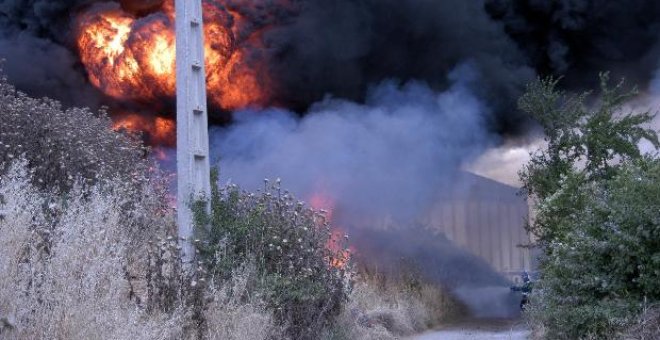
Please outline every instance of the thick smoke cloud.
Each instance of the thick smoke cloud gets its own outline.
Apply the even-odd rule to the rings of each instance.
[[[438,193],[449,185],[452,177],[461,165],[475,157],[486,147],[495,143],[495,138],[488,133],[487,122],[490,112],[482,101],[471,90],[480,83],[479,74],[470,65],[463,65],[448,74],[453,83],[446,92],[437,94],[421,83],[413,82],[398,88],[394,82],[386,82],[370,91],[364,105],[338,99],[327,99],[312,106],[307,116],[300,120],[287,111],[243,112],[238,114],[236,123],[228,128],[212,130],[212,154],[219,156],[221,178],[251,189],[259,189],[263,184],[263,177],[282,178],[285,186],[298,195],[308,199],[314,194],[320,193],[337,204],[336,210],[343,214],[365,216],[390,216],[396,219],[412,220],[434,202]]]
[[[20,89],[34,96],[47,96],[61,101],[67,105],[98,107],[101,102],[100,94],[88,82],[76,54],[70,47],[70,22],[76,8],[91,1],[80,0],[66,1],[32,0],[27,1],[17,0],[0,0],[0,59],[4,59],[3,69],[10,81]]]
[[[359,102],[365,100],[369,87],[386,79],[421,80],[437,91],[448,87],[447,73],[461,62],[470,59],[482,75],[480,88],[476,89],[496,114],[489,123],[489,129],[505,134],[519,134],[529,127],[514,107],[524,84],[537,75],[566,75],[564,84],[576,90],[593,85],[598,71],[612,70],[615,77],[624,76],[646,87],[660,56],[657,32],[660,28],[660,4],[653,0],[614,1],[600,0],[566,0],[558,1],[518,0],[439,1],[429,0],[342,0],[338,1],[308,0],[251,1],[239,0],[206,0],[249,19],[236,29],[236,43],[257,46],[249,58],[272,76],[273,102],[300,113],[327,94]],[[0,0],[0,57],[17,70],[32,68],[32,87],[10,72],[10,78],[24,90],[75,102],[77,93],[90,93],[90,87],[78,80],[67,80],[65,74],[71,72],[74,78],[85,78],[84,70],[76,63],[76,52],[73,48],[71,26],[76,13],[97,0]],[[126,1],[123,8],[142,15],[145,8],[153,9],[158,0]],[[259,44],[248,37],[258,31]],[[53,79],[58,79],[61,87],[52,87]],[[39,55],[51,62],[45,63],[34,57]],[[71,56],[61,57],[62,50],[68,50]]]
[[[273,80],[273,102],[302,113],[311,105],[327,95],[358,101],[364,100],[369,87],[386,79],[426,81],[433,89],[442,90],[448,86],[447,73],[460,62],[470,59],[482,75],[482,84],[478,89],[499,115],[488,123],[493,131],[512,132],[519,126],[520,118],[511,108],[522,87],[535,73],[525,65],[524,59],[500,27],[487,16],[480,1],[429,1],[361,0],[357,1],[289,0],[258,2],[240,0],[210,1],[250,20],[236,31],[236,43],[251,44],[250,34],[259,30],[261,43],[250,56],[256,64],[266,64],[265,69]],[[5,40],[0,54],[15,65],[22,63],[26,67],[56,69],[81,75],[81,69],[73,69],[68,60],[53,59],[51,63],[29,64],[23,56],[58,53],[43,46],[39,49],[30,44],[25,44],[19,53],[10,53],[5,46],[11,45],[7,38],[18,33],[49,41],[73,52],[71,25],[77,12],[95,0],[62,1],[20,1],[0,0],[0,29]],[[35,79],[35,90],[26,85],[25,90],[38,92],[51,82]],[[149,1],[124,1],[126,9],[144,8],[139,4],[155,2]],[[71,92],[79,91],[77,84],[67,84],[64,88],[71,87]],[[63,99],[60,90],[50,95]],[[47,78],[50,70],[41,70]]]
[[[360,265],[393,278],[411,274],[423,281],[442,285],[453,292],[476,315],[486,317],[507,317],[517,314],[519,298],[509,292],[509,282],[482,260],[454,244],[445,237],[417,223],[439,200],[452,199],[449,193],[464,185],[457,179],[462,178],[461,167],[471,162],[488,147],[497,144],[498,137],[488,131],[487,123],[492,112],[476,93],[481,80],[478,68],[471,64],[463,64],[447,74],[451,84],[445,92],[435,92],[423,83],[411,82],[399,87],[395,82],[387,81],[369,91],[364,104],[329,98],[313,105],[309,113],[301,119],[289,111],[241,112],[231,127],[213,129],[211,135],[211,153],[220,170],[220,182],[231,182],[252,190],[264,187],[263,178],[282,178],[282,186],[319,208],[330,209],[333,226],[338,226],[349,235],[349,242],[356,250],[354,257]],[[477,302],[487,301],[487,309]]]
[[[28,32],[38,36],[50,38],[59,42],[64,41],[71,17],[74,9],[85,4],[95,2],[91,0],[0,0],[0,22],[3,32],[10,30],[16,30]]]
[[[69,50],[49,40],[36,37],[23,32],[0,40],[0,58],[5,58],[5,63],[1,66],[12,83],[20,89],[28,90],[31,95],[37,97],[45,96],[55,98],[69,105],[96,107],[100,101],[99,93],[88,84],[82,71],[77,64],[77,57]]]
[[[606,0],[563,0],[553,1],[531,0],[487,0],[486,9],[495,20],[503,23],[507,33],[515,40],[528,57],[531,63],[540,74],[566,75],[566,84],[571,85],[575,88],[593,85],[597,80],[597,73],[603,71],[612,71],[614,76],[620,77],[624,76],[644,86],[650,79],[660,57],[660,2],[653,0],[612,1]]]
[[[498,114],[498,120],[492,122],[495,130],[510,132],[520,126],[520,117],[516,115],[513,104],[522,87],[535,73],[525,65],[525,59],[499,25],[488,17],[481,1],[465,1],[461,0],[439,1],[420,0],[416,1],[382,0],[329,1],[305,1],[301,11],[286,24],[277,26],[267,31],[263,39],[272,51],[271,70],[281,84],[280,100],[294,108],[304,107],[327,93],[353,100],[362,100],[369,86],[388,78],[396,78],[404,81],[414,79],[426,81],[434,89],[446,89],[448,72],[463,60],[471,60],[482,75],[480,90]]]

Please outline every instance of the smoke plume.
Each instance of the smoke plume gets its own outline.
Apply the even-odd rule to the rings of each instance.
[[[535,74],[525,63],[525,59],[498,24],[489,18],[481,2],[447,1],[421,1],[367,0],[354,1],[286,0],[257,3],[242,0],[206,1],[226,12],[233,29],[233,47],[246,53],[246,62],[258,68],[264,78],[272,79],[270,102],[300,113],[306,112],[310,105],[328,95],[360,102],[365,100],[370,87],[387,79],[398,79],[402,81],[422,80],[435,90],[445,90],[449,84],[448,73],[462,61],[470,60],[482,76],[479,90],[496,115],[489,117],[488,129],[501,132],[520,132],[521,118],[512,107],[523,85]],[[84,78],[86,72],[68,58],[54,59],[49,63],[29,63],[31,55],[52,55],[66,49],[75,57],[74,26],[77,15],[89,8],[90,4],[104,1],[15,1],[1,0],[0,5],[0,36],[2,40],[0,55],[14,65],[36,68],[35,74],[44,74],[44,79],[33,79],[34,85],[24,81],[20,87],[29,92],[43,92],[52,81],[52,69]],[[59,99],[75,98],[76,93],[87,92],[85,84],[70,81],[62,82],[58,90],[48,94]],[[11,52],[9,38],[19,33],[47,41],[50,45],[23,44],[22,48]],[[122,8],[133,15],[146,15],[139,10],[153,8],[154,1],[122,1]],[[17,75],[10,73],[10,80],[16,82]]]
[[[10,81],[20,89],[34,96],[47,96],[61,101],[67,105],[99,107],[100,95],[87,81],[84,70],[80,67],[78,57],[70,44],[70,29],[69,25],[74,13],[74,9],[90,1],[79,0],[65,1],[32,0],[28,1],[12,0],[0,0],[0,59],[6,60],[2,66]]]
[[[593,85],[597,71],[610,70],[615,77],[624,76],[646,87],[656,67],[660,54],[657,31],[660,26],[660,5],[654,0],[615,2],[603,0],[572,0],[556,1],[518,0],[442,1],[420,0],[401,1],[391,0],[285,0],[257,2],[241,0],[205,0],[226,13],[227,25],[232,27],[234,48],[246,54],[245,62],[259,69],[263,79],[269,78],[270,103],[301,113],[327,95],[364,103],[371,86],[392,78],[404,81],[421,80],[437,91],[446,90],[450,83],[447,74],[462,61],[470,60],[481,75],[481,86],[477,90],[495,114],[487,121],[489,130],[507,135],[524,133],[529,126],[514,107],[525,83],[537,75],[566,75],[565,84],[574,90]],[[85,80],[86,72],[77,61],[73,28],[76,17],[93,3],[114,1],[84,0],[32,0],[28,1],[0,0],[0,56],[6,58],[10,79],[22,89],[40,95],[47,95],[75,104],[96,92]],[[158,11],[164,0],[117,1],[128,14],[142,16]],[[30,70],[31,81],[26,81],[17,70]]]
[[[490,132],[487,124],[492,113],[478,93],[481,75],[473,64],[462,64],[448,74],[451,84],[445,92],[435,92],[424,83],[412,82],[399,86],[396,82],[386,81],[368,91],[364,105],[341,99],[328,98],[311,106],[310,111],[302,118],[284,110],[245,111],[238,114],[234,124],[226,128],[213,128],[211,153],[220,168],[220,181],[237,183],[242,187],[254,190],[263,187],[263,177],[282,178],[282,186],[321,208],[330,209],[331,223],[349,234],[349,242],[356,250],[354,257],[359,265],[377,270],[389,277],[401,277],[409,273],[422,281],[441,285],[454,292],[474,315],[488,317],[512,316],[517,313],[516,296],[508,293],[508,282],[484,261],[455,245],[444,236],[416,223],[439,200],[453,198],[446,193],[459,190],[462,166],[473,161],[484,149],[497,143],[498,137]],[[491,297],[490,309],[474,303],[476,294]],[[494,299],[489,293],[493,288],[499,293]]]
[[[660,3],[653,0],[611,1],[605,0],[569,0],[549,1],[527,0],[486,0],[486,8],[491,17],[503,24],[508,35],[514,39],[538,73],[545,75],[552,74],[566,76],[565,84],[577,89],[584,86],[593,86],[597,81],[597,73],[603,71],[611,71],[614,77],[624,77],[639,83],[644,87],[650,79],[660,57]]]
[[[370,91],[364,104],[329,98],[313,105],[308,114],[300,121],[290,112],[279,110],[268,110],[261,112],[245,111],[237,114],[236,122],[228,128],[212,130],[212,153],[219,156],[221,178],[251,189],[262,187],[263,177],[284,178],[286,187],[308,198],[319,192],[341,205],[336,210],[349,214],[352,210],[375,216],[389,215],[396,218],[410,219],[416,216],[432,202],[462,164],[476,156],[487,146],[494,143],[494,137],[488,133],[487,124],[491,112],[473,90],[479,83],[479,75],[471,65],[463,65],[448,74],[453,83],[447,91],[437,94],[422,83],[414,82],[398,87],[395,82],[385,82]]]

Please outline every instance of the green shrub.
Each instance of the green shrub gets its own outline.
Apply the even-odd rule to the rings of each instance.
[[[228,279],[233,271],[248,259],[253,259],[258,273],[257,278],[252,282],[253,288],[262,293],[279,322],[287,326],[289,334],[295,339],[313,339],[338,316],[347,297],[348,280],[345,247],[330,244],[335,242],[324,212],[308,208],[288,192],[280,190],[279,180],[272,186],[267,181],[263,192],[256,195],[242,191],[233,184],[222,188],[214,186],[212,193],[210,214],[206,214],[201,204],[197,204],[195,210],[197,229],[197,238],[202,241],[196,242],[199,257],[213,278],[223,280]],[[213,175],[213,183],[217,183],[217,175]]]
[[[549,255],[542,260],[542,275],[539,285],[540,294],[535,297],[539,306],[533,310],[532,315],[545,325],[548,338],[571,339],[592,336],[599,338],[615,337],[616,333],[633,323],[641,311],[643,301],[658,303],[660,299],[660,160],[650,158],[625,164],[611,180],[583,185],[568,193],[562,192],[542,203],[539,212],[543,214],[557,204],[556,200],[562,196],[579,196],[583,204],[582,209],[562,219],[561,223],[571,224],[571,228],[563,240],[550,243]]]
[[[541,278],[536,285],[527,314],[536,329],[541,329],[544,337],[551,339],[596,339],[621,338],[621,333],[637,324],[645,303],[656,304],[660,299],[660,162],[656,156],[643,155],[638,146],[641,140],[646,140],[656,147],[660,145],[657,132],[647,126],[655,117],[647,112],[622,114],[623,106],[636,92],[622,92],[622,82],[613,88],[609,88],[607,74],[602,74],[600,100],[590,107],[584,104],[587,94],[572,97],[556,89],[557,81],[550,79],[532,84],[520,101],[520,107],[538,120],[546,134],[547,147],[533,154],[530,161],[520,173],[526,192],[538,200],[537,216],[529,228],[535,235],[543,253],[540,263]]]
[[[546,136],[546,147],[531,154],[530,160],[520,172],[520,178],[523,185],[523,191],[537,200],[542,201],[561,192],[570,192],[584,183],[606,180],[616,174],[621,161],[640,159],[642,154],[638,147],[640,141],[646,140],[657,148],[660,144],[656,130],[649,129],[648,125],[655,117],[648,112],[634,112],[623,114],[624,106],[637,92],[624,90],[622,81],[612,88],[609,84],[609,78],[607,72],[600,75],[600,100],[593,105],[584,104],[591,92],[575,96],[557,89],[558,81],[552,78],[538,81],[529,85],[526,92],[519,100],[519,108],[539,122]],[[538,215],[534,223],[529,225],[529,229],[543,247],[548,242],[560,240],[567,231],[556,221],[581,209],[580,201],[563,201],[567,204],[555,204],[551,213]],[[563,199],[578,198],[564,195]]]

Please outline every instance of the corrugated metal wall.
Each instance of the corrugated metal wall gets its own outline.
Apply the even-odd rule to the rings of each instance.
[[[429,212],[425,224],[445,234],[447,238],[451,240],[460,246],[483,259],[499,272],[508,277],[513,281],[517,281],[521,272],[534,270],[529,249],[519,246],[529,244],[530,240],[524,226],[529,214],[529,208],[526,200],[517,194],[520,189],[471,174],[464,174],[454,183],[460,183],[450,192],[444,193]]]

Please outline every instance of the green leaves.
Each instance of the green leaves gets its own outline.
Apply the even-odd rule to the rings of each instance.
[[[519,107],[539,123],[546,135],[547,147],[532,154],[530,161],[520,172],[523,189],[526,193],[542,201],[557,193],[568,179],[576,177],[585,182],[594,182],[614,176],[623,161],[639,159],[643,156],[638,147],[641,140],[650,141],[656,148],[660,147],[657,132],[645,126],[655,118],[648,112],[622,114],[624,104],[636,94],[636,90],[625,91],[623,80],[610,88],[608,74],[603,72],[600,76],[600,90],[597,101],[587,106],[586,100],[591,96],[589,92],[578,95],[571,95],[557,89],[559,79],[548,78],[539,80],[529,85],[526,93],[519,99]],[[558,223],[548,223],[542,221],[529,227],[542,244],[556,237],[560,238],[564,230],[557,230]],[[581,205],[565,205],[564,213],[569,216],[572,210],[579,210]]]
[[[639,310],[641,301],[660,302],[660,222],[660,160],[649,157],[621,164],[619,172],[610,179],[573,188],[571,195],[582,198],[581,208],[570,217],[564,216],[559,222],[571,226],[565,232],[561,241],[553,241],[547,246],[551,249],[541,263],[543,275],[540,285],[544,295],[538,297],[537,302],[545,306],[543,315],[535,314],[545,325],[549,331],[548,337],[565,338],[581,338],[589,334],[602,338],[613,336],[622,328],[633,322]],[[560,202],[547,202],[548,205],[561,205]],[[583,315],[575,311],[589,313]]]
[[[600,92],[593,98],[587,93],[575,96],[556,89],[558,81],[553,79],[540,80],[530,86],[520,101],[520,108],[537,120],[543,128],[546,135],[547,147],[533,154],[530,161],[520,172],[524,191],[538,199],[537,216],[528,229],[535,234],[544,252],[540,265],[542,275],[529,312],[531,318],[544,326],[547,339],[615,338],[638,317],[641,301],[660,302],[660,163],[657,156],[642,155],[638,146],[641,140],[646,140],[656,147],[660,147],[657,132],[646,127],[655,117],[648,112],[623,114],[623,106],[636,94],[635,90],[623,91],[623,81],[610,88],[608,73],[600,77]]]

